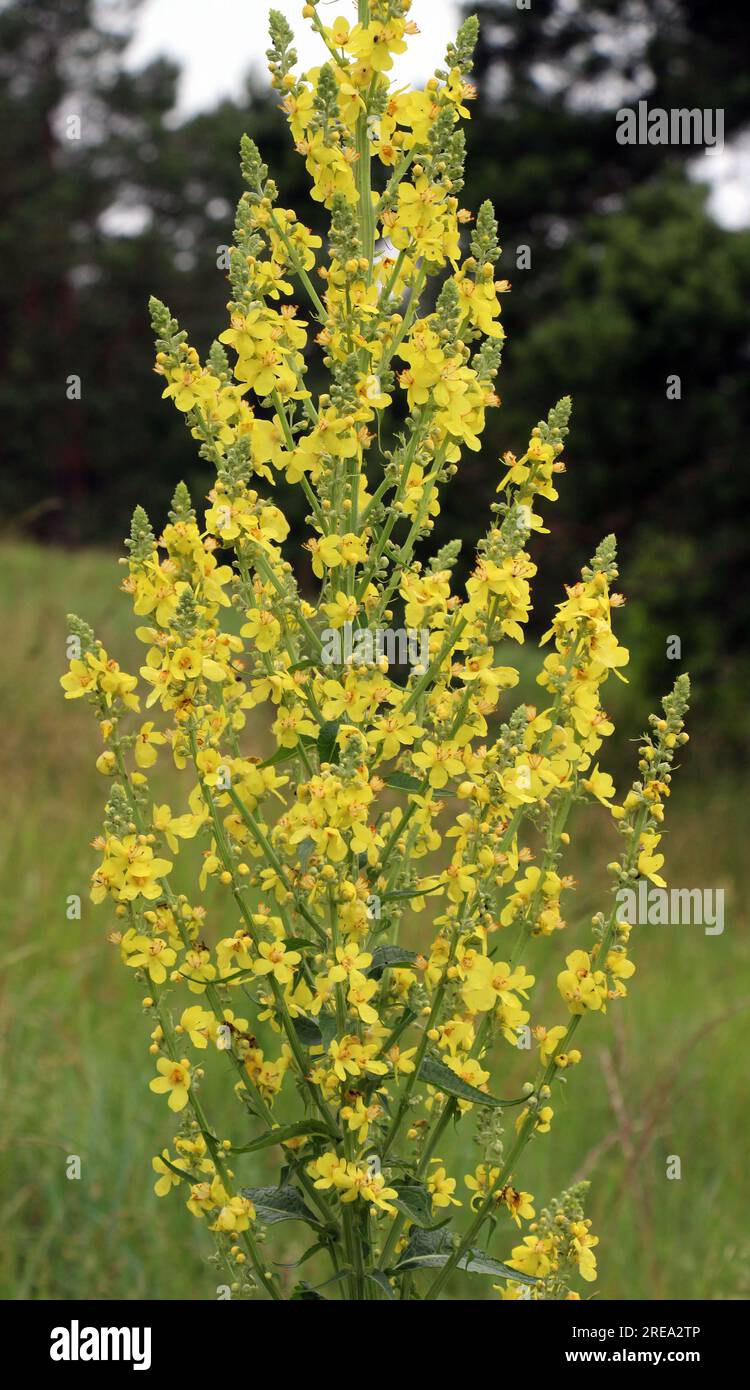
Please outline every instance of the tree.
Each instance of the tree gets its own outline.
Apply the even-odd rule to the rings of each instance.
[[[188,321],[202,350],[210,346],[210,328],[228,295],[222,248],[231,238],[232,208],[238,196],[237,151],[242,132],[249,123],[272,153],[282,146],[280,116],[266,95],[249,90],[243,103],[223,102],[214,112],[194,116],[175,131],[165,120],[175,104],[178,70],[161,60],[134,74],[122,65],[138,0],[107,7],[106,20],[91,0],[15,0],[0,15],[0,113],[4,134],[0,158],[0,191],[4,212],[0,234],[0,308],[5,330],[0,349],[0,406],[2,414],[0,501],[6,523],[24,525],[43,537],[73,541],[119,539],[118,516],[128,515],[139,495],[163,507],[185,467],[184,441],[178,426],[161,408],[158,385],[146,364],[150,334],[146,303],[156,282]],[[190,480],[200,488],[203,479],[195,472]]]

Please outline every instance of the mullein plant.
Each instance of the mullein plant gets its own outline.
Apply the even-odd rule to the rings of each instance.
[[[660,830],[688,700],[688,678],[681,675],[640,746],[639,776],[621,803],[598,755],[613,726],[601,703],[602,687],[629,659],[613,632],[615,540],[607,536],[562,601],[542,642],[539,707],[511,702],[519,676],[506,654],[524,639],[536,566],[527,548],[556,492],[571,405],[566,397],[531,432],[526,449],[499,462],[496,503],[464,587],[453,582],[459,542],[427,554],[442,494],[465,450],[478,451],[502,350],[496,219],[488,202],[474,216],[459,203],[476,20],[468,20],[424,91],[393,85],[392,64],[414,32],[409,0],[359,0],[357,22],[325,22],[312,2],[302,10],[321,40],[321,66],[298,76],[288,23],[271,11],[270,73],[317,200],[331,213],[327,246],[285,207],[253,141],[241,141],[244,182],[231,253],[229,323],[203,362],[163,303],[151,300],[157,374],[217,478],[200,521],[182,483],[158,539],[141,507],[133,519],[124,589],[131,597],[146,655],[138,677],[124,673],[81,619],[69,619],[73,656],[62,687],[93,705],[105,745],[96,765],[111,782],[90,897],[112,903],[119,924],[111,939],[143,993],[155,1070],[150,1086],[176,1117],[176,1134],[153,1160],[158,1196],[174,1195],[213,1234],[216,1262],[238,1296],[387,1300],[469,1296],[464,1274],[486,1275],[501,1299],[575,1298],[596,1276],[596,1245],[579,1186],[539,1209],[522,1182],[528,1144],[550,1142],[555,1094],[581,1059],[580,1024],[619,1005],[634,971],[616,894],[643,876],[661,885]],[[566,939],[563,897],[573,886],[562,865],[573,807],[596,799],[622,835],[611,905],[596,914],[584,941]],[[397,617],[428,635],[428,661],[397,671],[386,658],[324,657],[322,632],[386,630]],[[279,474],[304,492],[315,593],[302,594],[285,547],[290,528],[272,493]],[[282,1279],[268,1251],[267,1230],[284,1219],[308,1226],[303,1275]],[[542,1017],[533,1017],[527,946],[545,936],[557,988]],[[231,1139],[218,1133],[204,1107],[206,1068],[222,1071],[237,1113]],[[158,803],[148,785],[156,760],[169,759],[189,783],[177,806]],[[202,845],[201,876],[189,894],[173,886],[173,871],[185,841]],[[316,398],[306,387],[306,353],[318,343],[330,389]],[[252,1186],[257,1155],[280,1160],[276,1185]],[[198,899],[211,879],[223,897],[212,921]],[[444,1152],[457,1126],[465,1156],[453,1173]],[[504,1077],[522,1058],[529,1077],[508,1096]],[[261,717],[274,737],[270,757],[257,754]],[[406,915],[411,947],[398,939]]]

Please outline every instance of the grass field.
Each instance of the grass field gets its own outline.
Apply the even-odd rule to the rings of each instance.
[[[0,877],[2,925],[0,1123],[0,1296],[7,1298],[212,1298],[221,1279],[208,1262],[207,1234],[175,1197],[156,1203],[150,1159],[171,1137],[166,1108],[146,1087],[152,1072],[146,1020],[138,1015],[139,987],[125,975],[106,937],[113,919],[87,903],[87,882],[94,860],[88,842],[98,831],[106,784],[92,766],[98,748],[92,718],[82,702],[64,704],[57,680],[65,665],[66,611],[78,611],[129,670],[136,665],[128,602],[117,590],[117,570],[110,555],[47,551],[6,543],[0,551],[4,659],[0,671],[0,756],[4,792]],[[745,1219],[747,1116],[748,929],[750,808],[745,784],[725,768],[709,782],[684,768],[670,808],[667,866],[672,885],[725,888],[725,934],[710,938],[697,926],[639,928],[634,950],[638,968],[626,1003],[581,1030],[584,1061],[557,1102],[553,1133],[534,1141],[518,1179],[543,1202],[577,1177],[591,1178],[589,1211],[601,1240],[599,1298],[729,1298],[750,1296],[750,1236]],[[588,904],[613,845],[602,815],[584,823],[572,867]],[[476,1278],[454,1287],[455,1296],[487,1297],[491,1281]],[[83,897],[83,921],[66,920],[67,896]],[[66,1159],[74,1153],[82,1159],[81,1181],[66,1178]],[[682,1179],[666,1179],[667,1156],[681,1157]],[[264,1171],[253,1155],[248,1181],[263,1181]],[[459,1129],[441,1153],[465,1141]],[[288,1251],[294,1255],[294,1227],[287,1226]]]

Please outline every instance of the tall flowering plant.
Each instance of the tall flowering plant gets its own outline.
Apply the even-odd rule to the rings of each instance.
[[[69,619],[74,655],[62,683],[67,698],[85,697],[95,709],[105,746],[97,766],[111,781],[91,898],[114,903],[122,963],[145,988],[156,1074],[149,1084],[176,1117],[176,1135],[153,1161],[158,1196],[174,1192],[211,1233],[231,1290],[272,1298],[435,1299],[465,1272],[489,1276],[502,1299],[578,1297],[574,1283],[596,1278],[595,1245],[579,1186],[538,1211],[521,1175],[528,1144],[550,1142],[554,1094],[580,1060],[581,1023],[620,1004],[634,970],[616,893],[642,876],[661,884],[660,828],[687,704],[688,678],[681,677],[642,741],[638,778],[621,803],[598,755],[614,728],[601,702],[604,685],[629,659],[613,632],[615,541],[608,536],[559,605],[543,643],[539,707],[512,704],[511,644],[523,642],[536,567],[527,548],[556,492],[571,404],[564,398],[532,431],[524,451],[502,457],[491,519],[463,588],[453,581],[460,543],[428,553],[434,516],[465,449],[478,451],[502,348],[497,228],[489,202],[473,217],[460,203],[474,20],[467,21],[424,91],[393,86],[390,69],[413,32],[409,0],[358,0],[358,23],[325,23],[312,2],[303,10],[321,40],[322,65],[299,76],[288,23],[271,11],[270,71],[317,200],[331,212],[327,247],[286,207],[252,140],[242,139],[243,192],[231,252],[229,322],[203,363],[166,307],[152,300],[157,374],[217,478],[200,521],[182,484],[158,540],[142,508],[133,517],[126,580],[146,652],[139,680],[120,669],[83,621]],[[622,836],[611,906],[595,914],[587,940],[566,940],[564,859],[571,811],[596,799]],[[305,495],[314,593],[303,594],[284,548],[290,528],[272,493],[280,473]],[[304,1276],[282,1284],[265,1247],[268,1229],[285,1219],[310,1228]],[[525,954],[533,937],[547,937],[557,1000],[535,1015]],[[204,1104],[207,1069],[222,1069],[238,1104],[231,1138],[214,1128]],[[167,757],[190,784],[176,807],[154,801],[148,772]],[[175,888],[172,874],[185,840],[202,845],[200,880],[188,893]],[[318,343],[331,384],[317,399],[306,387],[307,354]],[[260,1151],[279,1156],[276,1185],[252,1185]],[[196,897],[214,880],[223,908],[209,916]],[[510,1096],[503,1077],[525,1058],[529,1078]],[[463,1145],[457,1167],[443,1152],[455,1126]],[[274,740],[268,757],[257,751],[262,719]],[[307,303],[303,314],[289,301],[295,281]]]

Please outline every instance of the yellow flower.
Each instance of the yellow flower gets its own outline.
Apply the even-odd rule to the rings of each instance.
[[[154,764],[157,756],[156,746],[165,744],[166,740],[163,734],[155,730],[153,722],[147,722],[142,725],[135,742],[134,749],[135,761],[139,767],[146,768]]]
[[[168,1104],[170,1109],[176,1112],[183,1110],[188,1102],[188,1094],[191,1083],[190,1070],[190,1063],[185,1058],[179,1062],[163,1057],[158,1059],[156,1066],[159,1076],[153,1079],[149,1084],[151,1091],[162,1094],[168,1093]]]
[[[196,814],[186,814],[173,818],[169,805],[165,804],[160,806],[154,805],[152,815],[152,823],[155,829],[163,834],[171,851],[175,854],[178,850],[178,840],[184,838],[193,838],[202,824],[203,816]]]
[[[534,984],[534,976],[528,974],[522,965],[512,970],[507,962],[496,962],[485,956],[475,956],[462,989],[462,995],[472,1012],[488,1012],[499,1002],[512,1006],[517,1005],[516,992],[526,998],[530,987]]]
[[[592,1247],[599,1243],[599,1239],[589,1233],[590,1221],[579,1221],[571,1224],[570,1231],[572,1239],[569,1256],[578,1266],[581,1277],[588,1282],[593,1282],[597,1276],[597,1263]]]
[[[402,1049],[395,1043],[384,1055],[393,1068],[395,1074],[403,1073],[407,1075],[413,1073],[416,1065],[414,1061],[417,1051],[416,1047]]]
[[[222,1205],[215,1220],[210,1229],[228,1233],[239,1233],[248,1229],[250,1223],[256,1221],[256,1211],[252,1201],[248,1198],[238,1195],[230,1198]]]
[[[168,373],[168,384],[162,394],[163,397],[171,397],[177,409],[184,413],[214,397],[220,384],[217,378],[205,370],[202,370],[197,363],[174,369]]]
[[[540,1054],[540,1061],[544,1064],[548,1063],[555,1052],[559,1043],[568,1031],[564,1026],[559,1025],[550,1029],[535,1029],[534,1033],[538,1036],[540,1044],[539,1050]]]
[[[359,611],[359,604],[354,596],[348,596],[345,592],[338,590],[335,596],[335,600],[322,605],[332,627],[338,629],[346,623],[353,621]]]
[[[192,1044],[199,1049],[203,1049],[207,1047],[211,1028],[213,1023],[213,1015],[199,1005],[190,1007],[182,1012],[177,1032],[187,1034]]]
[[[300,953],[296,951],[287,951],[282,942],[276,941],[271,943],[261,941],[258,948],[260,957],[254,960],[252,965],[253,973],[260,976],[268,974],[272,974],[276,981],[283,986],[291,983],[294,977],[294,967],[299,964],[301,957]]]
[[[540,1238],[534,1235],[525,1236],[522,1244],[513,1248],[511,1257],[507,1262],[510,1267],[535,1278],[544,1278],[557,1268],[558,1260],[553,1240],[549,1237]]]
[[[659,834],[654,832],[642,832],[639,841],[641,848],[637,862],[638,872],[643,876],[659,887],[666,887],[666,882],[658,872],[664,863],[664,855],[654,852],[661,838]]]
[[[606,1000],[606,980],[602,971],[592,969],[589,954],[581,950],[575,950],[566,957],[567,969],[559,973],[557,979],[558,989],[573,1014],[582,1014],[587,1009],[595,1011],[603,1008]]]
[[[461,1202],[453,1196],[456,1186],[456,1180],[447,1176],[446,1170],[440,1159],[432,1159],[430,1163],[439,1165],[426,1177],[426,1186],[432,1198],[433,1208],[438,1209],[452,1205],[460,1206]]]
[[[528,1220],[533,1220],[535,1213],[533,1205],[533,1197],[531,1193],[520,1191],[507,1184],[502,1190],[499,1196],[510,1213],[517,1226],[520,1227],[521,1219]]]
[[[282,628],[277,618],[269,611],[256,609],[248,612],[247,620],[240,630],[241,635],[252,638],[257,649],[261,652],[268,652],[273,650],[280,644]]]
[[[588,778],[582,779],[582,785],[596,797],[603,805],[608,805],[616,794],[614,783],[610,774],[601,772],[597,763],[593,771]]]
[[[375,1024],[378,1020],[378,1015],[375,1009],[368,1002],[377,991],[378,985],[375,980],[369,980],[356,969],[352,969],[349,975],[349,987],[347,998],[349,1003],[365,1024]]]
[[[157,1156],[152,1159],[152,1168],[159,1175],[154,1185],[154,1191],[156,1195],[162,1197],[166,1195],[176,1186],[180,1185],[181,1179],[172,1169],[177,1168],[184,1172],[188,1172],[188,1163],[183,1159],[178,1157],[173,1161],[171,1169],[163,1160],[169,1159],[169,1150],[164,1148],[161,1157]]]
[[[315,1178],[315,1188],[326,1191],[334,1187],[346,1186],[349,1182],[347,1160],[330,1151],[322,1155],[308,1165],[308,1173]]]
[[[340,1113],[342,1119],[346,1121],[348,1128],[356,1133],[360,1143],[365,1143],[370,1127],[382,1113],[382,1107],[376,1102],[366,1106],[361,1096],[357,1096],[353,1104],[342,1106]]]
[[[433,740],[425,739],[419,750],[412,755],[415,765],[427,774],[430,786],[440,789],[446,786],[450,777],[459,776],[464,770],[464,764],[458,756],[458,751],[455,745],[448,742],[438,746]]]
[[[166,967],[171,967],[176,962],[176,952],[160,937],[150,938],[144,935],[137,935],[131,942],[132,953],[128,954],[126,965],[135,968],[145,968],[154,984],[162,984],[168,975]]]
[[[481,1163],[476,1168],[474,1174],[467,1174],[464,1179],[465,1184],[473,1194],[470,1204],[473,1211],[477,1211],[497,1181],[500,1175],[500,1168]]]
[[[476,1059],[447,1056],[445,1060],[446,1064],[461,1080],[478,1089],[486,1088],[490,1073],[482,1067]],[[462,1113],[472,1108],[472,1103],[460,1100],[458,1102],[459,1108]]]
[[[381,1173],[372,1172],[366,1168],[328,1151],[310,1163],[307,1171],[315,1180],[314,1186],[321,1190],[335,1189],[341,1201],[348,1204],[359,1198],[390,1214],[395,1214],[397,1209],[392,1205],[392,1199],[397,1196],[397,1190],[388,1187]]]
[[[113,837],[107,841],[105,857],[99,872],[110,885],[120,901],[132,901],[141,896],[152,901],[162,895],[161,881],[172,869],[172,862],[154,856],[152,846],[145,842],[145,837],[131,834],[120,839]],[[95,881],[92,895],[93,901],[100,901],[104,895],[101,883]]]
[[[64,699],[80,698],[96,689],[96,673],[88,663],[79,659],[73,659],[70,663],[69,671],[60,678],[60,683],[65,693]]]
[[[336,947],[335,953],[336,963],[329,969],[328,978],[332,983],[342,983],[355,971],[361,973],[369,967],[372,961],[372,955],[368,952],[362,952],[356,940],[352,938],[343,946]]]

